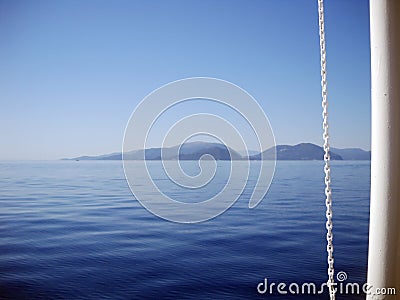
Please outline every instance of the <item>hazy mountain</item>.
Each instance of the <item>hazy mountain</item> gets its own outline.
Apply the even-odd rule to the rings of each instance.
[[[258,152],[260,151],[252,150],[241,150],[243,151],[238,151],[238,152],[241,156],[246,157],[247,155],[252,156],[260,153]]]
[[[212,156],[217,160],[235,160],[242,159],[242,157],[239,153],[232,149],[222,144],[216,143],[193,142],[191,143],[187,143],[183,144],[180,150],[179,155],[179,159],[184,160],[198,160],[202,155],[208,154]]]
[[[324,152],[323,148],[314,144],[308,143],[303,143],[292,146],[290,145],[276,145],[276,156],[277,160],[323,160]],[[274,148],[270,148],[262,153],[264,159],[273,159],[274,155]],[[341,156],[331,151],[331,160],[342,160]],[[250,157],[251,160],[260,160],[261,154],[258,154]]]
[[[340,155],[343,159],[344,160],[370,160],[371,158],[371,151],[366,151],[359,148],[347,148],[343,149],[335,148],[331,148],[332,151]]]
[[[144,150],[134,150],[124,154],[124,159],[133,160],[141,160],[145,157],[146,160],[160,160],[163,150],[163,158],[166,160],[175,160],[179,158],[181,160],[198,160],[202,156],[208,154],[212,156],[217,160],[237,160],[243,158],[240,154],[234,150],[222,144],[217,143],[199,142],[192,142],[190,143],[186,143],[181,146],[176,146],[168,148],[151,148]],[[122,153],[113,153],[113,154],[97,156],[84,156],[73,158],[72,160],[122,160]],[[231,159],[230,153],[232,157]]]
[[[197,160],[203,155],[208,154],[219,160],[230,160],[229,150],[231,152],[233,160],[239,160],[245,158],[240,153],[219,143],[198,142],[184,143],[180,148],[176,146],[163,149],[164,159],[169,160],[175,160],[179,158],[181,160]],[[303,143],[295,145],[276,145],[276,152],[277,160],[323,160],[324,151],[322,147],[309,143]],[[335,148],[331,148],[331,160],[369,160],[371,152],[356,148],[339,149]],[[145,150],[136,150],[125,153],[124,158],[130,160],[141,160],[145,157],[148,160],[160,160],[162,148],[150,148]],[[113,153],[99,156],[83,156],[71,159],[74,160],[122,160],[122,153]],[[263,152],[264,159],[273,159],[274,155],[274,147]],[[250,160],[260,160],[261,154],[250,155]],[[179,149],[179,154],[177,154]]]

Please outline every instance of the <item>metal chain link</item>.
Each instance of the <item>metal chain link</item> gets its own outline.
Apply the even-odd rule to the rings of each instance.
[[[324,159],[325,163],[324,167],[325,177],[325,194],[326,198],[325,202],[326,206],[326,224],[327,236],[326,234],[327,244],[328,279],[327,283],[331,300],[335,300],[334,275],[333,241],[332,224],[332,206],[331,189],[330,160],[330,153],[328,125],[328,110],[327,87],[326,55],[325,31],[324,26],[324,5],[323,0],[318,0],[319,26],[321,66],[321,79],[322,95],[323,137],[324,143],[323,147],[324,151]]]

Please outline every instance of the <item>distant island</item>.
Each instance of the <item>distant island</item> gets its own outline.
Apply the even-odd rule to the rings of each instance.
[[[186,143],[181,146],[177,146],[166,148],[151,148],[143,150],[135,150],[124,153],[124,159],[131,160],[161,160],[163,155],[163,160],[198,160],[204,155],[208,154],[212,156],[217,160],[242,160],[246,159],[255,160],[260,160],[262,156],[266,160],[270,160],[274,158],[274,148],[268,149],[262,153],[250,155],[249,157],[241,155],[240,153],[222,144],[205,142],[193,142]],[[324,151],[322,147],[311,143],[302,143],[295,145],[276,145],[276,160],[323,160]],[[371,156],[371,151],[366,151],[359,148],[347,148],[343,149],[335,148],[331,148],[331,160],[370,160]],[[97,156],[83,156],[72,158],[66,158],[62,160],[122,160],[122,153],[116,153],[108,154]],[[254,153],[254,151],[249,151],[249,153]]]

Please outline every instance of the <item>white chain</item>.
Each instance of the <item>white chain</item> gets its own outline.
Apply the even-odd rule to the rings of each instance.
[[[319,26],[320,45],[321,65],[321,80],[322,94],[323,122],[324,158],[325,164],[324,168],[325,176],[325,191],[326,201],[325,199],[326,209],[327,250],[328,272],[328,279],[327,283],[331,300],[335,300],[334,275],[333,243],[332,224],[332,204],[331,193],[330,158],[329,136],[328,127],[328,110],[327,87],[326,55],[325,33],[324,26],[324,5],[323,0],[318,0]]]

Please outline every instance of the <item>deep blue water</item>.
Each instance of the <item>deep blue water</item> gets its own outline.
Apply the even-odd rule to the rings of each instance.
[[[258,295],[256,286],[267,277],[269,282],[311,282],[320,283],[326,281],[325,213],[322,162],[278,162],[275,176],[268,194],[256,209],[248,209],[248,189],[233,207],[219,217],[200,224],[178,224],[162,220],[146,211],[133,197],[124,178],[121,162],[99,161],[55,161],[51,162],[0,162],[0,298],[5,299],[254,299],[291,299],[286,295]],[[369,184],[370,162],[332,162],[334,212],[334,250],[336,271],[346,271],[349,282],[366,282],[369,205]],[[311,299],[327,299],[326,295],[316,295]],[[338,296],[338,299],[355,299],[355,296]],[[292,299],[305,299],[307,296],[297,296]]]

